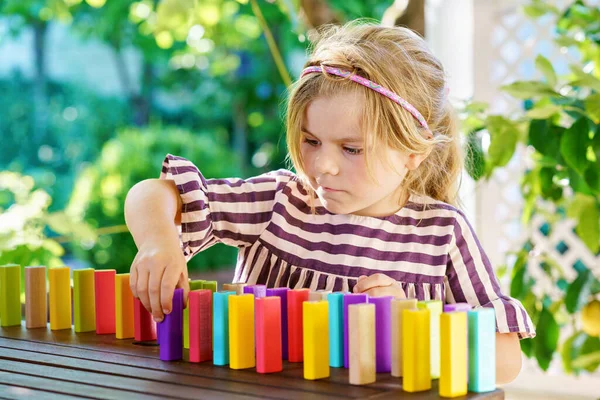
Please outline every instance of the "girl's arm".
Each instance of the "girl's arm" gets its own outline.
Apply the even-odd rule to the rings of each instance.
[[[517,333],[496,333],[496,384],[504,384],[512,382],[518,375],[521,369],[522,361],[521,350]]]

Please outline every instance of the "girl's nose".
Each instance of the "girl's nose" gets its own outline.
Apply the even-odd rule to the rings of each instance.
[[[339,166],[333,157],[324,154],[319,156],[315,160],[316,168],[320,175],[324,175],[326,174],[333,175],[337,175],[339,172]]]

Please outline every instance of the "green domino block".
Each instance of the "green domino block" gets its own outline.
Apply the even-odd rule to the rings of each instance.
[[[204,281],[202,287],[202,289],[207,289],[212,291],[212,293],[218,292],[217,291],[217,281]]]
[[[21,325],[21,305],[20,298],[21,276],[21,265],[13,264],[0,266],[0,325],[4,327]]]
[[[184,336],[184,348],[188,350],[190,346],[189,341],[189,307],[184,308],[183,330]],[[202,286],[205,281],[203,280],[193,280],[189,282],[190,291],[202,289]]]
[[[426,301],[419,301],[417,304],[418,309],[428,309],[430,312],[430,363],[431,379],[438,379],[440,375],[440,368],[441,364],[440,359],[440,318],[443,311],[443,305],[441,301],[437,300],[430,300]]]

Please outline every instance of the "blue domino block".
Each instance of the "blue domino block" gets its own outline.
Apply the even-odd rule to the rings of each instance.
[[[496,389],[496,323],[495,312],[493,308],[479,308],[468,312],[469,368],[469,374],[468,391],[478,393],[492,391]]]
[[[213,292],[213,364],[222,366],[229,364],[229,310],[229,295],[236,295],[236,292],[232,291],[225,292]]]
[[[340,292],[328,294],[329,312],[329,337],[330,359],[330,367],[340,368],[344,366],[344,318],[343,305],[344,293]]]

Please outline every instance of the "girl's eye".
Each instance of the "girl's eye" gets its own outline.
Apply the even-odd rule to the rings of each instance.
[[[316,146],[318,145],[318,141],[309,139],[305,137],[304,142],[312,146]]]
[[[358,155],[362,154],[363,150],[359,148],[356,148],[344,147],[344,149],[348,154],[353,155]]]

